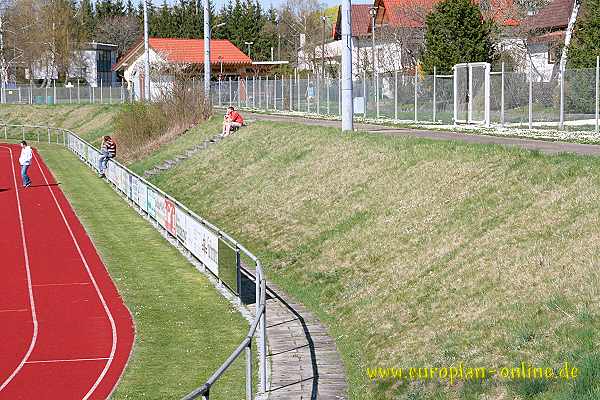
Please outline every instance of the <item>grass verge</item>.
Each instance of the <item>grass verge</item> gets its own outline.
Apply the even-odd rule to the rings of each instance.
[[[247,323],[240,315],[214,288],[207,278],[196,270],[145,221],[120,198],[107,184],[100,180],[71,153],[59,146],[39,145],[44,159],[53,172],[76,212],[94,242],[135,319],[136,337],[134,351],[113,399],[168,399],[179,398],[208,378],[240,343],[248,329]],[[238,362],[211,391],[211,399],[227,399],[242,398],[244,391],[244,362]]]
[[[269,278],[317,313],[335,338],[348,370],[351,399],[600,399],[598,332],[600,321],[600,245],[600,161],[594,157],[552,156],[505,147],[382,136],[361,133],[341,134],[338,129],[258,121],[233,136],[156,177],[152,181],[235,236],[263,260]],[[463,364],[497,369],[525,364],[558,369],[566,361],[581,369],[577,381],[504,380],[499,378],[449,383],[443,380],[419,381],[369,378],[365,369],[380,367],[448,367]]]

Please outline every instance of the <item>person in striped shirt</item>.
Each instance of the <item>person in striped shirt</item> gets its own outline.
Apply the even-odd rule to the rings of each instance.
[[[109,159],[116,157],[116,153],[117,149],[116,144],[110,136],[107,135],[103,137],[103,141],[101,147],[101,157],[99,158],[98,165],[99,175],[101,178],[105,176],[104,170],[106,170]]]

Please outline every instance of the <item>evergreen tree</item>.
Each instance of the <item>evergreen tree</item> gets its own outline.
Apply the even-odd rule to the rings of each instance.
[[[136,16],[136,10],[132,2],[132,0],[127,0],[127,3],[125,7],[125,15],[130,16]]]
[[[568,50],[568,66],[572,68],[595,68],[596,64],[596,57],[600,55],[600,0],[583,0],[581,13],[576,23],[571,44]]]
[[[484,20],[478,6],[470,0],[442,0],[426,18],[425,49],[423,56],[423,68],[426,73],[432,73],[434,66],[441,72],[450,72],[455,64],[466,62],[491,62],[493,54],[492,31],[494,27],[492,20]]]
[[[124,16],[125,14],[125,6],[123,2],[123,0],[115,0],[111,11],[111,16]]]

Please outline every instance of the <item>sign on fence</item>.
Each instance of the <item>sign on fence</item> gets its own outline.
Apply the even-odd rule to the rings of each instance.
[[[217,276],[219,271],[218,264],[218,237],[199,222],[188,216],[187,219],[187,229],[188,227],[186,246],[211,272]]]

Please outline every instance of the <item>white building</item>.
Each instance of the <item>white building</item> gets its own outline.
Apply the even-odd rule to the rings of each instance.
[[[98,43],[93,42],[88,44],[85,48],[75,52],[69,68],[68,76],[68,80],[72,83],[77,81],[84,82],[93,87],[113,85],[117,83],[117,76],[111,67],[116,63],[117,53],[117,46],[112,44]],[[32,77],[26,69],[25,78],[39,81],[48,80],[54,80],[58,79],[58,70],[51,59],[41,60],[33,66]]]

